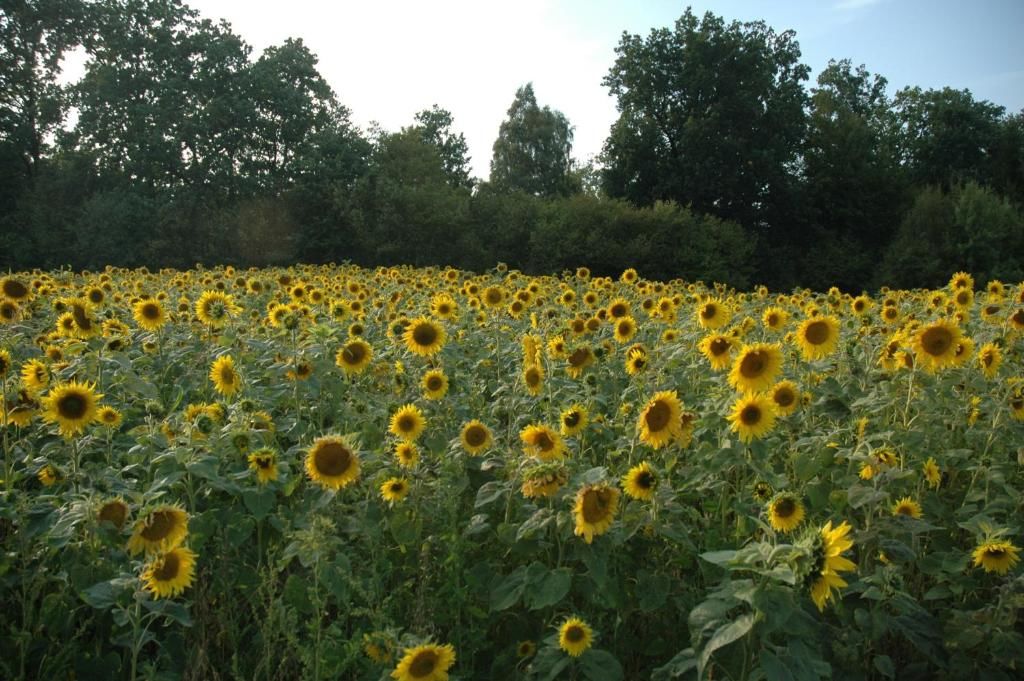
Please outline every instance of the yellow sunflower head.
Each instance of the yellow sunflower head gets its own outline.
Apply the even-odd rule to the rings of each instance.
[[[796,331],[796,341],[803,357],[807,362],[822,359],[833,354],[838,346],[840,328],[838,319],[832,316],[814,316],[804,320]]]
[[[962,337],[959,327],[949,320],[941,320],[930,324],[923,325],[918,329],[913,339],[913,346],[916,364],[923,367],[926,371],[933,373],[944,368],[955,364],[957,349]]]
[[[781,370],[783,359],[781,348],[778,344],[759,343],[744,346],[737,355],[729,375],[730,384],[739,392],[754,392],[765,391],[772,386]]]
[[[682,405],[675,391],[662,391],[655,394],[648,402],[638,418],[637,429],[641,441],[655,449],[659,449],[680,437],[682,430]]]
[[[222,355],[213,362],[209,373],[209,377],[218,393],[228,397],[232,396],[238,392],[241,386],[241,378],[235,367],[233,358],[229,355]]]
[[[597,484],[584,486],[577,494],[574,507],[575,525],[574,533],[578,536],[583,536],[586,543],[591,544],[594,537],[605,533],[612,525],[619,501],[619,489],[605,484]]]
[[[336,364],[347,376],[363,372],[370,363],[373,353],[371,345],[362,339],[357,337],[349,340],[342,348],[337,351],[335,359]]]
[[[449,677],[447,671],[454,664],[456,657],[454,649],[450,644],[442,645],[426,644],[407,649],[390,676],[397,681],[446,681]]]
[[[415,441],[422,433],[426,426],[426,419],[420,409],[412,404],[406,404],[399,408],[391,418],[389,425],[389,432],[401,439],[410,442]]]
[[[429,357],[436,355],[442,348],[446,340],[446,334],[444,329],[441,325],[427,317],[420,317],[411,321],[405,330],[403,338],[406,348],[411,352],[420,356]]]
[[[462,429],[460,435],[460,441],[463,448],[471,455],[478,455],[490,448],[493,443],[493,436],[491,430],[484,424],[478,420],[474,419],[465,424]]]
[[[155,599],[177,597],[194,582],[196,554],[189,549],[182,547],[177,547],[159,555],[146,565],[143,571],[142,580],[145,590],[151,593]]]
[[[383,500],[389,503],[394,503],[402,501],[407,495],[410,489],[410,485],[408,479],[397,477],[392,477],[385,481],[380,487],[380,493]]]
[[[135,555],[144,551],[148,553],[156,553],[170,550],[180,545],[188,534],[188,514],[178,505],[162,505],[152,510],[136,523],[132,537],[129,539],[128,548],[131,554]]]
[[[559,647],[572,657],[578,657],[593,644],[593,633],[591,627],[584,621],[576,616],[566,620],[559,628]]]
[[[648,501],[653,499],[658,483],[658,476],[646,461],[630,469],[622,479],[622,486],[626,494],[633,499]]]
[[[525,454],[545,461],[549,461],[564,456],[565,450],[564,442],[558,432],[543,424],[531,424],[523,429],[520,433],[520,438],[523,444],[523,450]]]
[[[439,400],[445,397],[449,388],[449,380],[445,373],[442,369],[429,369],[422,377],[421,385],[423,392],[425,398],[429,400]]]
[[[305,463],[307,474],[312,481],[325,488],[336,491],[351,484],[358,477],[360,469],[359,456],[347,440],[339,436],[324,436],[316,439],[308,451]]]
[[[748,443],[753,439],[760,439],[770,432],[774,428],[777,410],[775,404],[771,398],[762,394],[754,393],[749,393],[735,400],[729,419],[732,431],[737,433],[742,442]]]
[[[95,419],[98,408],[98,400],[104,396],[95,392],[93,384],[73,382],[55,385],[42,401],[45,410],[43,416],[47,421],[58,424],[62,435],[69,437],[79,434]]]
[[[805,517],[805,509],[799,498],[792,494],[784,492],[775,496],[768,505],[767,509],[769,522],[773,529],[779,532],[788,533],[797,528]]]

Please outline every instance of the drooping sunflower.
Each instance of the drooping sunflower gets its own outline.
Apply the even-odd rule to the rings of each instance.
[[[234,300],[233,296],[217,290],[208,290],[203,293],[197,301],[195,307],[195,313],[200,322],[212,328],[222,328],[230,318],[235,316],[241,312],[241,308]]]
[[[645,443],[655,449],[659,449],[681,435],[682,404],[678,398],[676,391],[662,391],[655,394],[648,402],[638,418],[637,428],[641,442]]]
[[[316,439],[308,451],[305,463],[306,472],[311,480],[323,487],[337,491],[355,481],[359,474],[360,466],[359,456],[345,439],[339,436],[323,436]]]
[[[405,478],[393,477],[385,481],[380,487],[380,493],[383,500],[390,503],[394,503],[402,501],[407,495],[410,489],[410,484]]]
[[[0,323],[5,324],[17,322],[21,315],[21,309],[17,303],[7,300],[0,300]]]
[[[941,320],[921,327],[913,337],[913,346],[916,362],[931,374],[955,363],[957,348],[961,340],[961,333],[959,327],[947,320]]]
[[[164,598],[172,598],[179,595],[194,582],[196,554],[187,548],[178,547],[161,554],[145,566],[141,577],[145,590],[151,593],[155,599]]]
[[[993,572],[1003,576],[1019,562],[1019,553],[1020,549],[1010,542],[996,539],[987,539],[979,544],[972,553],[974,567],[981,567],[987,572]]]
[[[522,374],[523,382],[530,394],[537,397],[543,389],[544,381],[544,371],[541,364],[531,364],[524,367]]]
[[[795,337],[804,361],[812,361],[822,359],[833,354],[838,346],[839,336],[839,322],[834,316],[816,316],[804,320],[797,329]]]
[[[814,551],[815,567],[809,577],[811,596],[819,611],[823,611],[826,604],[833,596],[833,590],[847,586],[847,582],[838,573],[856,570],[856,564],[841,555],[853,546],[853,540],[847,536],[851,528],[846,521],[833,529],[831,520],[819,531]]]
[[[128,543],[128,549],[131,554],[135,555],[144,551],[148,554],[168,551],[180,545],[188,534],[188,514],[178,505],[162,505],[150,511],[147,515],[136,522],[133,534]]]
[[[124,526],[130,510],[124,500],[118,497],[104,502],[97,511],[97,520],[101,523],[107,522],[119,529]]]
[[[523,450],[526,455],[547,461],[564,456],[565,450],[565,444],[558,432],[543,424],[532,424],[525,427],[520,433],[520,438],[523,444]]]
[[[575,526],[574,532],[576,536],[582,536],[588,544],[592,543],[594,537],[605,533],[612,525],[619,501],[619,490],[606,484],[586,485],[576,495],[574,508]]]
[[[701,352],[708,360],[713,370],[720,371],[728,367],[732,359],[731,352],[735,345],[736,341],[725,335],[720,333],[716,333],[704,337],[698,346]]]
[[[559,647],[572,657],[578,657],[591,647],[593,640],[593,633],[591,627],[583,620],[577,617],[573,617],[566,620],[559,628]]]
[[[565,466],[558,462],[547,462],[530,466],[522,472],[521,494],[528,498],[553,497],[568,481],[568,472]]]
[[[742,347],[735,359],[728,377],[731,385],[739,392],[758,392],[767,390],[772,386],[781,370],[783,362],[782,350],[778,344],[757,343]]]
[[[573,405],[561,413],[560,418],[560,430],[562,435],[566,437],[571,437],[576,435],[582,431],[587,425],[589,419],[587,410],[579,405]]]
[[[209,374],[209,378],[214,384],[216,391],[226,397],[231,397],[239,391],[241,384],[241,377],[235,367],[233,358],[229,355],[222,355],[213,362]]]
[[[79,434],[94,420],[98,407],[98,400],[104,396],[96,393],[93,383],[72,382],[55,385],[41,401],[44,408],[43,418],[49,422],[58,424],[62,435],[69,437]]]
[[[247,458],[250,467],[256,474],[258,482],[262,485],[278,479],[278,474],[277,459],[275,450],[268,448],[262,448],[249,454]]]
[[[767,509],[769,522],[772,528],[778,532],[788,533],[797,528],[805,517],[805,510],[801,500],[791,493],[785,492],[776,495],[768,505]]]
[[[796,409],[800,401],[799,392],[796,384],[789,380],[785,380],[778,383],[770,389],[770,395],[776,407],[777,416],[786,416],[793,413]]]
[[[440,400],[447,394],[449,387],[449,380],[445,373],[442,369],[430,369],[422,376],[421,385],[425,398],[429,400]]]
[[[335,358],[335,363],[347,375],[353,375],[363,372],[371,361],[373,354],[372,347],[364,340],[358,337],[349,340],[342,348],[337,351]]]
[[[941,470],[933,457],[929,457],[923,466],[923,474],[930,487],[937,488],[940,486],[942,478]]]
[[[390,419],[389,431],[397,437],[405,441],[414,442],[422,433],[426,426],[426,418],[418,407],[410,403],[400,407]]]
[[[658,477],[648,462],[645,461],[631,468],[622,479],[622,486],[626,494],[633,499],[645,501],[653,499],[658,483]]]
[[[157,299],[139,300],[133,307],[133,318],[140,327],[148,331],[157,331],[165,325],[167,321],[167,316],[163,307]]]
[[[404,333],[403,338],[406,348],[411,352],[423,357],[431,357],[440,352],[446,340],[446,332],[442,326],[427,317],[420,317],[411,321]]]
[[[12,362],[12,358],[8,350],[0,348],[0,377],[5,377],[11,370],[13,365]]]
[[[576,347],[566,358],[567,364],[566,370],[569,376],[573,378],[578,378],[582,375],[583,371],[593,363],[595,358],[593,350],[589,346],[584,344]]]
[[[447,670],[454,664],[456,657],[454,649],[450,644],[441,645],[431,644],[424,644],[406,650],[402,658],[391,673],[391,677],[397,681],[447,681],[449,677]]]
[[[489,449],[493,443],[493,436],[491,430],[484,424],[478,420],[474,419],[465,424],[461,430],[460,437],[460,441],[463,448],[471,455],[475,456]]]
[[[920,518],[922,515],[922,509],[919,503],[908,496],[902,498],[895,503],[891,510],[893,516],[907,516],[913,518]]]
[[[774,428],[776,417],[776,409],[775,404],[770,397],[756,393],[748,393],[736,400],[729,416],[732,431],[737,433],[742,442],[748,443],[753,439],[760,439]]]

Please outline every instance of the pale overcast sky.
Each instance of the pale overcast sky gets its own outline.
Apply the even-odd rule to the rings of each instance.
[[[319,70],[361,127],[375,120],[390,131],[412,123],[414,114],[435,103],[453,112],[456,128],[467,136],[475,176],[487,178],[493,140],[518,87],[532,80],[539,103],[562,111],[575,127],[574,156],[583,161],[598,153],[616,116],[615,102],[601,82],[615,58],[614,50],[623,31],[645,35],[654,27],[670,26],[691,3],[695,13],[714,12],[729,21],[764,20],[777,31],[794,29],[813,79],[830,58],[848,58],[889,79],[889,95],[904,86],[969,88],[977,99],[987,99],[1014,112],[1024,110],[1024,0],[726,0],[688,3],[657,0],[520,0],[500,3],[487,0],[379,0],[362,2],[317,0],[192,0],[187,3],[211,19],[226,19],[253,48],[253,59],[266,47],[299,36],[320,59]]]

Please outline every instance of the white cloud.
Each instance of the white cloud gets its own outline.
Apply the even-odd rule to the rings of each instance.
[[[583,159],[598,152],[615,117],[614,101],[599,83],[614,59],[614,44],[600,44],[557,22],[553,5],[549,0],[520,0],[513,4],[461,0],[422,2],[403,0],[325,3],[315,0],[193,0],[190,4],[211,19],[226,18],[235,32],[252,45],[256,53],[289,37],[300,37],[320,59],[319,70],[361,126],[376,120],[389,131],[412,123],[415,113],[435,103],[453,112],[456,128],[467,136],[475,176],[487,177],[493,140],[518,87],[532,80],[539,103],[563,111],[576,129],[574,156]]]

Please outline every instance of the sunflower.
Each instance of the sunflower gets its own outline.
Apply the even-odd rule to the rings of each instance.
[[[593,351],[588,345],[579,345],[566,358],[568,365],[565,369],[571,378],[579,378],[585,369],[593,363],[595,358]]]
[[[778,416],[786,416],[793,413],[796,409],[800,401],[798,388],[792,381],[784,380],[773,386],[769,392],[776,407],[776,412]]]
[[[45,464],[37,473],[37,477],[40,483],[45,487],[49,487],[55,484],[63,477],[60,471],[50,464]]]
[[[643,372],[647,367],[649,363],[648,355],[644,349],[640,348],[634,348],[628,350],[625,363],[625,369],[628,375],[635,376]]]
[[[806,319],[801,323],[796,332],[796,340],[805,361],[810,361],[822,359],[832,354],[837,349],[839,338],[839,321],[833,316],[818,316]]]
[[[305,463],[307,473],[311,480],[324,487],[336,491],[351,484],[358,477],[360,469],[360,463],[358,455],[344,438],[337,436],[324,436],[316,439],[308,451]]]
[[[528,498],[538,498],[554,496],[568,481],[568,472],[563,464],[556,462],[549,462],[533,465],[523,471],[522,476],[521,493]]]
[[[774,428],[777,410],[774,401],[769,397],[756,393],[748,393],[736,399],[729,417],[732,431],[737,433],[742,442],[748,443],[753,439],[760,439]]]
[[[278,479],[278,471],[276,453],[273,449],[267,448],[263,448],[250,453],[247,458],[249,464],[249,468],[255,472],[258,481],[261,485]]]
[[[560,430],[562,435],[566,437],[571,437],[576,435],[582,431],[586,426],[588,422],[588,413],[586,409],[579,405],[573,405],[561,413],[560,418]]]
[[[720,328],[729,322],[731,316],[731,312],[723,302],[717,299],[712,298],[704,302],[697,310],[697,320],[701,328],[713,330]]]
[[[110,406],[103,406],[98,409],[96,417],[96,421],[100,423],[104,426],[111,429],[117,428],[121,425],[123,418],[121,413],[116,409]]]
[[[426,426],[426,420],[421,410],[413,404],[405,404],[391,417],[388,431],[403,440],[413,442],[421,435]]]
[[[8,300],[0,301],[0,323],[12,323],[18,321],[21,311],[17,303]]]
[[[1002,362],[1002,353],[1000,348],[996,343],[989,342],[982,346],[978,351],[977,357],[978,363],[983,375],[988,379],[994,379]]]
[[[593,642],[593,634],[589,624],[577,617],[573,617],[566,620],[559,628],[559,647],[572,657],[577,657],[590,648]]]
[[[447,394],[449,387],[449,381],[446,375],[442,369],[431,369],[424,374],[421,381],[421,385],[425,398],[429,400],[440,400]]]
[[[349,340],[342,348],[337,351],[335,358],[336,365],[343,370],[346,375],[351,375],[360,373],[366,369],[372,359],[373,353],[371,346],[364,340],[358,337]]]
[[[957,348],[961,340],[961,333],[959,327],[947,320],[942,320],[920,327],[913,338],[913,346],[916,362],[929,372],[933,373],[955,363]]]
[[[990,539],[984,541],[976,547],[972,553],[974,567],[981,566],[987,572],[994,572],[1000,575],[1004,575],[1015,566],[1019,559],[1019,553],[1020,549],[1009,542],[995,539]]]
[[[779,494],[769,503],[767,508],[769,522],[772,528],[778,532],[788,533],[797,528],[805,517],[805,510],[801,500],[791,493],[784,492]]]
[[[847,582],[838,574],[841,572],[855,571],[856,566],[853,562],[841,555],[853,546],[853,540],[847,537],[851,527],[845,522],[833,529],[831,520],[818,532],[814,554],[815,568],[810,577],[811,597],[819,611],[823,611],[826,604],[833,597],[833,590],[846,586]]]
[[[148,554],[168,551],[180,545],[188,534],[188,514],[178,505],[163,505],[154,509],[136,523],[133,534],[128,543],[128,549],[131,554],[135,555],[144,551]]]
[[[127,519],[130,509],[123,499],[119,498],[114,498],[103,503],[97,511],[97,519],[101,524],[105,522],[109,523],[118,529],[122,528]]]
[[[447,681],[449,677],[447,670],[454,664],[456,657],[454,649],[450,644],[441,645],[425,644],[408,649],[396,667],[391,673],[391,677],[397,681]]]
[[[707,336],[702,339],[698,347],[701,352],[709,362],[713,370],[718,371],[722,370],[729,366],[731,359],[731,352],[734,346],[735,341],[724,334],[716,333]]]
[[[232,296],[221,291],[209,290],[203,293],[195,304],[195,313],[200,322],[212,328],[220,328],[224,326],[230,317],[234,317],[241,312],[241,308],[236,304]]]
[[[49,383],[50,374],[46,365],[41,360],[33,359],[24,363],[21,370],[21,383],[30,395],[37,395],[45,390]]]
[[[420,317],[411,321],[405,331],[403,337],[406,348],[411,352],[423,357],[431,357],[437,354],[442,348],[446,340],[446,334],[443,327],[427,317]]]
[[[780,346],[776,344],[759,343],[742,347],[734,362],[728,377],[730,384],[739,392],[756,392],[766,390],[770,388],[781,370],[783,358]]]
[[[31,289],[21,281],[11,276],[7,276],[0,280],[0,297],[5,298],[10,301],[15,302],[19,302],[28,299],[31,294]]]
[[[142,300],[136,303],[133,308],[133,317],[138,326],[148,331],[157,331],[167,323],[167,316],[160,302],[154,299]]]
[[[767,330],[774,331],[781,331],[786,325],[789,318],[789,314],[781,308],[777,307],[770,307],[765,309],[762,315],[762,324]]]
[[[575,535],[584,537],[586,543],[591,544],[594,537],[605,533],[610,528],[616,512],[620,493],[617,488],[604,484],[586,485],[577,493],[574,506],[575,526]]]
[[[179,547],[170,550],[158,556],[145,566],[141,577],[145,590],[151,593],[154,599],[176,597],[192,584],[194,579],[196,554],[187,548]]]
[[[385,481],[380,487],[380,493],[383,500],[390,503],[402,501],[407,495],[410,489],[410,484],[405,478],[393,477]]]
[[[517,643],[516,652],[517,657],[521,659],[527,659],[533,657],[536,653],[537,648],[536,643],[531,640],[524,640]]]
[[[465,424],[462,429],[460,435],[461,446],[471,455],[477,455],[485,451],[491,447],[493,443],[493,436],[491,430],[484,424],[478,420],[474,419]]]
[[[937,488],[940,486],[942,477],[941,471],[933,457],[929,457],[923,466],[922,470],[925,478],[930,487]]]
[[[520,432],[520,438],[523,444],[523,450],[526,455],[547,461],[564,456],[565,450],[564,442],[558,432],[543,424],[530,424]]]
[[[92,306],[86,299],[73,298],[65,301],[65,302],[74,322],[74,328],[73,335],[78,338],[83,339],[87,339],[97,336],[101,330],[100,326],[96,324],[92,316]]]
[[[209,374],[209,378],[214,384],[216,391],[226,397],[230,397],[238,392],[241,385],[241,378],[235,368],[234,361],[230,355],[222,355],[213,362]]]
[[[658,482],[658,477],[646,461],[631,468],[622,479],[622,486],[626,494],[633,499],[648,501],[653,499]]]
[[[1024,392],[1019,388],[1009,396],[1009,405],[1011,409],[1011,414],[1015,420],[1024,421]]]
[[[397,444],[395,448],[395,455],[400,466],[404,468],[411,468],[415,466],[419,458],[419,453],[418,449],[414,443],[402,441]]]
[[[662,391],[655,394],[648,402],[638,418],[637,427],[641,441],[655,449],[659,449],[680,436],[681,432],[682,405],[675,391]]]
[[[629,317],[631,313],[630,304],[626,299],[621,297],[613,300],[606,309],[607,313],[607,316],[613,319],[621,319]]]
[[[491,308],[498,308],[503,305],[506,297],[506,293],[501,287],[495,286],[491,286],[484,289],[481,299],[485,306]]]
[[[94,420],[98,407],[97,403],[104,395],[95,393],[93,384],[73,382],[55,385],[41,402],[46,410],[43,414],[44,419],[50,422],[59,424],[61,434],[70,437],[83,432],[88,424]]]
[[[973,291],[974,283],[973,277],[968,273],[960,271],[953,275],[949,283],[949,287],[955,290],[964,289]]]
[[[897,516],[906,516],[914,518],[920,518],[922,514],[922,509],[919,503],[908,496],[901,499],[896,502],[891,509],[892,515]]]
[[[0,377],[5,377],[10,371],[13,365],[10,353],[7,349],[0,349]]]
[[[634,318],[630,316],[626,316],[616,320],[614,324],[614,337],[617,342],[622,343],[629,342],[635,335],[637,331],[637,324]]]

